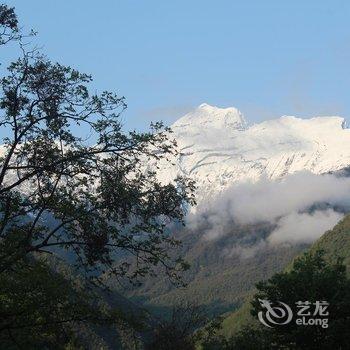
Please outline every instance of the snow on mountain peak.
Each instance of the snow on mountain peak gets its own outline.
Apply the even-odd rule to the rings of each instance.
[[[263,177],[277,179],[299,171],[309,171],[316,174],[320,174],[339,170],[350,166],[350,129],[347,129],[344,118],[334,116],[305,119],[290,116],[286,116],[248,126],[241,112],[235,108],[219,108],[206,104],[202,104],[193,111],[187,114],[175,122],[172,127],[180,149],[180,153],[174,161],[176,165],[172,166],[164,164],[159,174],[161,181],[169,181],[178,175],[189,176],[197,182],[197,203],[216,194],[234,183],[244,181],[256,181]]]
[[[172,126],[172,128],[210,128],[221,129],[226,128],[230,129],[243,130],[247,128],[247,124],[241,112],[237,109],[233,107],[225,108],[221,108],[204,103],[203,103],[194,110],[184,116],[175,122]]]

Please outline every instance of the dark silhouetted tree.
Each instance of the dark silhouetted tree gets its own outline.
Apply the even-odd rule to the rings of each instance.
[[[132,283],[151,272],[159,264],[173,281],[180,282],[179,273],[188,267],[184,261],[170,252],[181,243],[167,233],[167,225],[171,222],[183,223],[186,206],[194,203],[192,181],[179,177],[172,183],[160,183],[155,172],[159,162],[167,162],[176,151],[176,143],[171,138],[171,131],[160,123],[152,124],[148,132],[123,132],[120,115],[126,108],[125,98],[108,91],[93,95],[89,91],[90,76],[49,60],[36,50],[27,50],[13,9],[0,4],[0,43],[3,51],[9,41],[16,41],[21,49],[21,57],[9,65],[6,75],[0,81],[0,136],[0,279],[3,283],[0,296],[1,312],[0,332],[6,332],[10,338],[19,329],[33,329],[44,325],[63,323],[73,314],[81,321],[83,313],[68,307],[76,302],[77,298],[69,299],[67,293],[56,294],[54,286],[62,281],[42,265],[42,259],[55,253],[73,263],[79,272],[96,284],[101,282],[100,275],[128,278]],[[10,296],[13,290],[28,287],[28,293]],[[29,298],[25,307],[14,307],[20,298]],[[40,304],[44,300],[60,303],[55,305],[44,302]],[[35,309],[35,304],[37,308],[31,316],[25,314]],[[30,284],[31,274],[37,274]],[[37,276],[43,277],[40,284]]]

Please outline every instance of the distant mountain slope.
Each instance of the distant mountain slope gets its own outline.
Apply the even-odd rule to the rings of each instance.
[[[336,259],[340,257],[344,259],[344,263],[347,267],[347,272],[350,277],[350,215],[347,215],[344,219],[339,222],[332,230],[328,231],[310,247],[310,251],[324,250],[326,259],[331,263],[336,261]],[[250,305],[249,301],[250,297],[248,296],[246,301],[240,309],[226,317],[223,322],[223,334],[228,337],[236,333],[242,326],[256,322],[250,314]],[[249,295],[253,295],[253,290],[251,290]]]
[[[245,180],[257,180],[263,176],[274,179],[302,170],[308,170],[316,174],[337,171],[350,165],[350,129],[346,129],[345,120],[340,117],[317,117],[309,119],[302,119],[290,116],[285,116],[249,126],[240,112],[235,108],[219,108],[202,103],[198,108],[179,119],[171,126],[180,149],[180,153],[176,158],[174,167],[166,164],[159,170],[159,175],[163,181],[168,182],[177,175],[189,175],[196,181],[198,187],[197,196],[199,201],[216,194],[235,182]]]
[[[141,303],[153,311],[163,313],[173,305],[181,300],[185,300],[198,303],[206,306],[212,315],[217,315],[228,311],[240,306],[251,289],[257,281],[267,278],[288,264],[291,259],[308,246],[300,244],[284,246],[265,245],[260,248],[259,242],[269,234],[271,228],[269,224],[246,225],[241,226],[232,224],[229,234],[222,237],[213,242],[202,239],[201,232],[186,230],[175,235],[183,242],[182,256],[190,263],[191,267],[184,277],[187,284],[186,288],[177,288],[172,285],[167,277],[160,273],[152,278],[147,278],[139,288],[132,286],[126,290],[122,288],[121,293],[132,299]],[[229,248],[238,247],[234,254]],[[120,290],[116,282],[115,287]]]

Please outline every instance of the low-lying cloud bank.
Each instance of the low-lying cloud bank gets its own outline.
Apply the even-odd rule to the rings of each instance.
[[[311,243],[321,236],[325,231],[332,228],[344,216],[343,212],[350,209],[350,178],[338,177],[332,174],[322,175],[317,175],[307,172],[300,172],[288,176],[280,180],[263,179],[255,183],[249,182],[234,185],[223,192],[210,202],[198,206],[196,212],[188,216],[188,227],[195,229],[199,227],[204,231],[204,238],[208,240],[219,238],[224,235],[229,234],[229,228],[233,223],[241,225],[254,224],[265,222],[271,223],[275,228],[266,240],[271,244],[287,243]]]
[[[268,242],[273,243],[281,243],[285,242],[294,243],[311,243],[316,240],[326,231],[334,227],[342,218],[344,214],[336,212],[331,209],[323,211],[318,210],[310,214],[306,213],[295,213],[295,212],[283,217],[278,221],[276,229],[272,232],[268,238]]]

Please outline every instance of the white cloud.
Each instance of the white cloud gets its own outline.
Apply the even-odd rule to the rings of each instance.
[[[280,180],[263,179],[255,183],[242,183],[234,185],[219,195],[209,203],[199,206],[195,214],[191,214],[188,218],[189,227],[199,230],[204,233],[203,237],[208,240],[215,239],[229,233],[232,222],[243,225],[264,222],[269,222],[277,226],[268,241],[272,243],[283,242],[311,242],[318,238],[323,232],[332,227],[338,222],[343,215],[332,210],[316,208],[313,213],[308,213],[312,206],[323,203],[333,207],[340,207],[346,210],[350,210],[350,178],[339,177],[330,174],[324,175],[317,175],[307,172],[300,172],[288,176]]]
[[[311,243],[317,239],[326,231],[332,228],[342,219],[343,215],[331,209],[323,211],[316,211],[312,214],[304,213],[292,213],[282,218],[278,221],[277,228],[272,232],[268,238],[268,243],[277,244],[286,242],[291,243]]]

